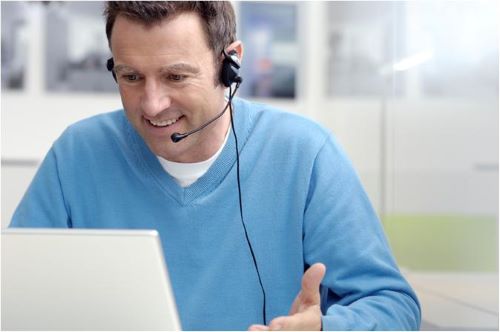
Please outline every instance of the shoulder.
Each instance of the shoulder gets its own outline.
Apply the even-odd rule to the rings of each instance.
[[[103,148],[115,142],[125,141],[127,134],[127,120],[122,110],[106,113],[93,116],[79,121],[69,126],[54,143],[54,147],[56,150],[74,150],[74,152],[81,152],[87,149]]]
[[[333,136],[330,130],[317,122],[303,115],[286,111],[277,107],[266,104],[253,102],[241,99],[237,99],[235,104],[236,112],[241,110],[250,119],[252,135],[250,139],[259,140],[261,139],[291,147],[295,146],[306,151],[317,151],[329,140],[333,140]]]
[[[79,121],[69,126],[62,135],[81,135],[96,134],[103,131],[113,131],[120,130],[123,125],[123,121],[126,120],[125,116],[122,110],[118,110],[112,112],[104,113],[93,116]]]

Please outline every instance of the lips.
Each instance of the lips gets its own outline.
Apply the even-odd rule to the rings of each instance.
[[[176,118],[163,120],[155,120],[147,119],[148,122],[152,125],[156,127],[167,127],[177,122],[181,117]]]

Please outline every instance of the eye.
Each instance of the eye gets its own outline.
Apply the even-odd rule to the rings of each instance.
[[[130,82],[134,82],[138,80],[139,78],[140,77],[136,74],[126,74],[122,75],[122,78],[127,81]]]
[[[175,82],[179,82],[184,80],[186,76],[179,74],[169,74],[168,77],[168,79]]]

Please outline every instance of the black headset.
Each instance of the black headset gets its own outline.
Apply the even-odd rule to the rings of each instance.
[[[222,64],[221,71],[220,79],[222,83],[223,83],[225,87],[230,87],[234,83],[241,84],[242,80],[241,76],[239,76],[240,62],[236,51],[232,50],[227,53],[223,50],[224,59]]]
[[[114,68],[114,61],[112,57],[107,60],[106,65],[107,70],[111,72],[113,77],[115,81],[116,82],[117,82],[116,73],[115,75]]]
[[[236,50],[231,50],[228,54],[224,49],[222,52],[224,56],[223,62],[221,67],[220,80],[225,87],[230,87],[234,83],[238,84],[242,82],[241,76],[239,76],[240,62]],[[106,63],[107,70],[111,72],[116,83],[117,80],[116,74],[114,71],[114,62],[113,58],[109,58]]]

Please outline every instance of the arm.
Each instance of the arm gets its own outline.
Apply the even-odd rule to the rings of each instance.
[[[322,322],[324,330],[365,330],[418,329],[420,322],[420,308],[415,294],[401,275],[391,253],[381,225],[358,178],[344,153],[336,144],[331,136],[319,152],[315,161],[311,176],[307,206],[304,215],[304,255],[307,266],[319,262],[326,264],[326,273],[322,283]]]
[[[53,148],[48,153],[45,158],[17,208],[11,220],[10,227],[55,227],[64,228],[71,227],[71,221],[68,208],[65,201],[59,175],[58,163],[56,155]]]
[[[288,316],[275,317],[268,325],[252,325],[249,330],[404,330],[417,330],[420,324],[420,308],[415,294],[401,275],[391,254],[381,226],[356,174],[346,156],[336,144],[333,137],[328,137],[317,154],[311,170],[309,187],[303,222],[303,241],[305,265],[309,266],[302,279],[301,289],[292,305]]]

